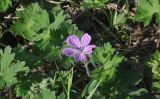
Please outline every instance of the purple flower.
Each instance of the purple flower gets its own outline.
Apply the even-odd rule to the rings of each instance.
[[[91,36],[87,33],[86,33],[82,36],[81,41],[76,35],[72,35],[68,37],[66,41],[69,46],[70,44],[70,48],[65,48],[63,49],[63,53],[67,56],[74,57],[75,62],[76,61],[80,61],[85,62],[87,61],[87,57],[90,56],[88,55],[92,53],[92,49],[96,47],[95,45],[89,45],[89,44],[91,40]]]

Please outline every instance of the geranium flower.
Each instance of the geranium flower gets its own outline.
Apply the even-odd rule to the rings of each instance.
[[[92,49],[96,47],[95,45],[89,45],[89,44],[91,40],[91,36],[87,33],[85,33],[80,40],[76,35],[72,35],[68,37],[66,41],[69,46],[70,46],[69,48],[65,48],[63,49],[63,53],[67,56],[74,57],[74,60],[77,61],[85,62],[87,61],[87,57],[92,53]]]

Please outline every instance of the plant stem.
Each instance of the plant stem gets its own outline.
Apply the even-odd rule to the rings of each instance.
[[[73,75],[73,68],[72,68],[68,77],[68,86],[67,99],[70,99],[70,94],[72,85]]]
[[[84,66],[86,70],[87,75],[90,77],[90,72],[88,67],[88,63],[85,63]]]
[[[43,9],[44,7],[44,5],[43,0],[40,0],[40,2]]]
[[[11,86],[8,91],[9,91],[9,99],[12,99],[12,91]]]

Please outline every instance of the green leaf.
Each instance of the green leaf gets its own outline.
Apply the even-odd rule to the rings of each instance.
[[[28,97],[30,89],[31,84],[32,83],[28,81],[24,81],[19,83],[18,83],[15,88],[16,92],[16,96],[18,97],[22,97],[22,99],[25,99],[25,97]]]
[[[56,99],[55,91],[54,90],[50,90],[55,86],[55,83],[52,78],[43,78],[43,79],[39,81],[36,79],[34,79],[30,77],[26,79],[16,85],[16,96],[21,97],[23,98],[21,99]],[[30,78],[30,80],[26,80],[28,79]],[[37,75],[36,77],[38,77]]]
[[[67,15],[65,15],[63,10],[62,10],[57,13],[56,14],[54,9],[53,8],[52,13],[54,16],[54,21],[55,22],[51,23],[50,28],[56,30],[59,28],[63,21],[64,23],[66,16]]]
[[[15,54],[13,53],[11,53],[11,47],[7,46],[4,50],[4,53],[1,49],[0,52],[0,81],[2,85],[4,85],[4,82],[6,86],[10,86],[10,85],[15,83],[17,80],[16,76],[18,73],[19,72],[25,71],[26,72],[28,71],[28,67],[24,67],[25,63],[26,62],[14,61]],[[5,87],[3,86],[1,86],[0,88]]]
[[[58,97],[57,95],[57,99],[66,99],[66,96],[64,92],[62,92]]]
[[[35,42],[37,47],[40,49],[42,49],[45,54],[44,56],[49,59],[52,59],[59,56],[61,53],[61,49],[60,49],[63,45],[64,41],[67,37],[68,35],[75,34],[81,35],[83,33],[77,29],[79,28],[74,24],[73,25],[72,20],[69,19],[68,21],[66,18],[67,14],[64,13],[63,9],[62,9],[58,7],[54,7],[51,11],[50,16],[50,24],[47,29],[44,30],[41,34],[37,35],[34,39]]]
[[[91,98],[95,93],[97,89],[101,83],[102,80],[98,81],[96,80],[92,80],[86,85],[85,89],[84,89],[82,94],[81,95],[82,97],[87,96],[86,98],[87,99],[91,99]],[[88,94],[89,95],[87,95],[87,94]]]
[[[65,69],[68,69],[72,67],[73,65],[74,67],[74,62],[72,58],[70,57],[63,57],[62,61],[61,59],[60,61],[62,65]]]
[[[33,38],[33,41],[35,41],[36,45],[37,46],[41,49],[45,49],[50,42],[51,37],[50,34],[50,30],[48,29],[44,29],[42,33],[40,34],[39,34]]]
[[[20,10],[16,12],[16,16],[20,18],[12,24],[11,29],[15,35],[20,35],[29,40],[33,41],[34,37],[36,37],[39,33],[43,32],[43,29],[48,28],[49,22],[49,17],[47,11],[40,8],[41,7],[37,4],[39,3],[34,3],[30,5],[27,7],[23,9],[25,10]]]
[[[105,4],[109,1],[107,0],[84,0],[81,5],[83,9],[84,8],[92,8],[96,9],[97,8],[101,8],[105,6]]]
[[[152,90],[158,92],[156,93],[160,93],[160,82],[155,82],[153,83],[152,84]]]
[[[148,66],[152,68],[153,78],[155,78],[159,80],[160,80],[160,51],[156,51],[151,57],[149,61],[147,63]]]
[[[5,86],[5,82],[1,76],[3,75],[1,73],[0,76],[0,89]]]
[[[11,0],[0,0],[0,12],[4,12],[11,6],[12,2]]]
[[[95,80],[91,80],[85,87],[81,95],[83,98],[85,96],[94,89],[97,84],[97,81]]]
[[[22,46],[18,45],[14,50],[15,54],[16,52],[16,57],[15,58],[21,61],[25,61],[27,66],[30,68],[34,68],[42,65],[43,63],[44,62],[40,59],[42,58],[38,56],[33,53],[28,52],[30,51],[25,51],[27,50],[23,47],[25,46]]]
[[[117,15],[114,21],[114,23],[116,26],[120,26],[124,25],[124,24],[126,21],[125,13],[123,12],[121,12],[121,13]]]
[[[56,99],[56,96],[54,90],[53,92],[48,89],[44,88],[46,89],[42,89],[39,94],[34,98],[36,99]]]
[[[156,19],[159,25],[160,23],[160,10],[158,10],[160,6],[159,0],[147,0],[149,1],[145,0],[138,0],[137,6],[137,10],[136,14],[135,19],[140,22],[143,22],[145,26],[149,25],[151,20],[152,20],[152,16],[155,14],[157,19]]]
[[[36,37],[37,41],[35,42],[36,44],[37,49],[41,49],[37,52],[40,52],[38,53],[43,55],[40,55],[47,59],[51,60],[52,59],[59,59],[62,52],[61,49],[63,47],[65,39],[70,35],[74,34],[78,35],[82,35],[82,32],[78,30],[78,28],[74,23],[73,25],[72,20],[68,19],[70,20],[65,20],[66,16],[66,15],[62,9],[56,9],[56,6],[51,12],[51,16],[50,21],[51,25],[49,26],[49,30],[46,29],[46,31]],[[62,65],[66,64],[65,63],[65,59],[63,59]],[[63,18],[59,17],[62,15]],[[71,63],[67,64],[70,65],[70,64]],[[42,40],[37,40],[40,39]],[[71,64],[73,63],[72,61]]]
[[[130,92],[129,95],[132,96],[140,96],[148,92],[146,89],[142,88],[139,89],[135,91]]]
[[[94,94],[97,89],[101,83],[101,79],[98,83],[97,81],[96,87],[95,85],[94,89],[92,89],[89,93],[89,95],[85,98],[87,99],[91,99],[91,98]]]
[[[93,77],[99,81],[101,78],[102,80],[102,82],[111,81],[114,79],[116,71],[116,67],[122,62],[123,58],[123,57],[118,54],[115,54],[115,49],[113,49],[111,45],[109,43],[105,44],[101,47],[96,48],[93,54],[93,62],[95,62],[94,65],[95,63],[100,65],[102,67],[100,67],[96,69],[92,72],[92,77]]]

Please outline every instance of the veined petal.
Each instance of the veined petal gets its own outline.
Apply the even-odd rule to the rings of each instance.
[[[80,53],[78,54],[76,54],[74,58],[75,61],[82,61],[83,62],[87,61],[87,59],[85,55],[86,54]]]
[[[77,54],[78,52],[78,50],[71,48],[65,48],[64,47],[63,52],[66,56],[73,56]]]
[[[68,37],[67,40],[68,45],[69,45],[74,48],[80,48],[81,47],[81,43],[78,37],[74,35],[72,35]]]
[[[90,45],[86,47],[85,47],[83,51],[84,54],[91,54],[92,53],[92,49],[96,47],[95,45]]]
[[[91,36],[87,33],[86,33],[82,36],[81,41],[81,43],[83,47],[87,46],[87,44],[88,46],[91,40]]]

